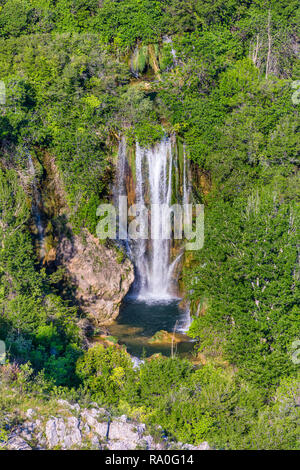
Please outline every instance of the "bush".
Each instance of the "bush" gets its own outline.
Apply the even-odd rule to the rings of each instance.
[[[118,403],[123,392],[127,381],[134,376],[133,364],[129,355],[125,350],[111,346],[105,349],[104,345],[96,345],[91,348],[78,360],[76,370],[78,376],[82,381],[84,385],[94,399],[109,405]]]

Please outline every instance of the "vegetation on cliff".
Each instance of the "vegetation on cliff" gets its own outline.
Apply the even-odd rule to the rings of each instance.
[[[25,382],[30,394],[39,386],[48,393],[83,395],[160,425],[177,439],[194,443],[205,440],[219,448],[298,448],[300,443],[296,425],[299,401],[297,382],[297,364],[291,360],[290,347],[299,337],[299,246],[296,241],[299,222],[299,82],[299,6],[297,1],[187,0],[85,0],[0,0],[0,80],[5,83],[6,99],[0,106],[0,338],[6,341],[9,360],[22,364],[30,362],[32,369]],[[175,132],[184,139],[190,159],[197,164],[209,182],[209,190],[199,183],[194,192],[205,205],[205,244],[184,269],[184,284],[193,308],[194,320],[190,330],[198,351],[206,357],[208,364],[195,371],[185,360],[159,358],[144,364],[136,372],[125,352],[109,347],[106,351],[99,347],[86,352],[78,325],[78,312],[71,294],[61,290],[61,273],[41,264],[33,244],[30,182],[28,178],[28,153],[35,159],[37,182],[43,182],[45,152],[53,155],[65,188],[68,207],[68,221],[56,215],[51,222],[56,231],[65,231],[67,225],[77,234],[84,228],[95,234],[97,205],[109,197],[113,172],[112,157],[118,137],[124,133],[132,143],[136,138],[142,145],[150,145],[161,138],[164,132]],[[18,366],[10,380],[18,385],[25,375]],[[2,394],[0,407],[7,406]],[[217,358],[222,358],[223,366],[217,366]]]

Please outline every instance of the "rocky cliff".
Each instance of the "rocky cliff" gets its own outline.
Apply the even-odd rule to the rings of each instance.
[[[43,171],[36,188],[41,202],[39,206],[41,220],[43,227],[43,241],[44,251],[42,259],[44,265],[50,269],[64,268],[66,281],[72,288],[76,302],[80,307],[96,324],[101,325],[109,324],[118,316],[120,304],[123,298],[127,293],[134,279],[134,271],[130,260],[112,244],[103,244],[86,229],[82,229],[78,235],[74,233],[70,220],[70,211],[63,182],[53,156],[46,154],[41,157]],[[33,158],[33,172],[38,182],[38,173],[37,169],[41,166],[38,160]]]
[[[124,256],[120,253],[112,246],[110,248],[100,243],[98,239],[92,236],[88,231],[84,230],[80,236],[74,235],[71,239],[64,237],[60,242],[57,251],[57,260],[59,264],[64,266],[73,286],[76,287],[76,297],[81,307],[97,324],[102,325],[111,323],[118,315],[121,302],[124,297],[127,293],[134,279],[134,274],[133,267],[129,259]]]
[[[164,450],[168,449],[189,450],[210,450],[208,443],[204,442],[196,446],[172,441],[163,436],[161,431],[161,437],[152,437],[145,424],[132,421],[124,415],[120,417],[111,417],[106,409],[99,407],[95,402],[83,407],[78,404],[72,404],[65,400],[56,400],[55,408],[49,406],[49,414],[42,414],[40,409],[29,408],[22,414],[23,422],[10,427],[7,440],[0,442],[0,449],[17,450],[39,450],[58,449],[65,450],[88,449],[101,450]],[[6,416],[8,422],[10,417]]]

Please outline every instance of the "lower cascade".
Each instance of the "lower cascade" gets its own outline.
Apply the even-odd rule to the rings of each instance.
[[[170,141],[166,140],[156,145],[153,149],[148,150],[141,148],[137,143],[136,148],[136,202],[143,205],[147,196],[154,209],[151,214],[151,238],[147,244],[144,240],[138,240],[132,244],[132,256],[137,268],[140,283],[139,287],[140,291],[140,297],[153,298],[168,298],[170,294],[170,241],[162,239],[162,216],[160,208],[161,203],[170,206],[172,187],[172,155]],[[146,192],[148,188],[148,195]]]
[[[120,141],[119,147],[117,179],[118,183],[117,196],[124,195],[128,196],[128,204],[133,202],[141,206],[151,207],[151,222],[149,222],[149,238],[140,238],[136,240],[127,239],[127,249],[136,269],[136,279],[134,287],[134,295],[141,300],[168,300],[175,297],[174,275],[176,268],[182,257],[183,253],[181,249],[171,250],[175,240],[169,239],[164,239],[162,235],[163,231],[164,217],[162,207],[171,207],[172,203],[188,203],[190,192],[187,182],[189,169],[184,146],[182,146],[182,159],[180,157],[175,138],[165,138],[150,149],[143,148],[136,142],[134,165],[130,164],[127,157],[125,138]],[[130,192],[133,185],[134,200],[130,200]],[[170,251],[175,251],[176,255],[172,257]],[[145,227],[139,227],[143,233]]]
[[[148,354],[161,353],[169,355],[176,346],[170,345],[169,340],[174,333],[178,334],[181,342],[178,346],[179,354],[184,354],[191,350],[191,344],[184,334],[188,330],[190,323],[190,310],[187,305],[184,309],[179,306],[180,298],[178,287],[178,279],[184,252],[182,240],[175,240],[171,231],[170,237],[163,237],[166,217],[163,207],[168,209],[175,204],[189,204],[191,198],[189,161],[186,156],[185,147],[175,136],[166,137],[151,148],[144,148],[137,142],[134,149],[127,147],[125,138],[122,137],[119,144],[116,182],[114,196],[116,206],[120,196],[127,196],[129,223],[131,223],[130,216],[138,218],[138,232],[146,235],[138,238],[127,235],[127,226],[124,239],[119,241],[125,245],[128,255],[135,266],[135,281],[122,307],[116,324],[110,327],[110,332],[126,345],[130,353],[140,357],[144,352]],[[119,216],[119,228],[125,228],[123,219]],[[147,210],[145,217],[139,217],[140,211]],[[161,342],[160,337],[165,343]]]

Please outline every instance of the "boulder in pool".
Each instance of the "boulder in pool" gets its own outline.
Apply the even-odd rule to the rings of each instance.
[[[178,334],[179,333],[168,332],[164,330],[161,330],[157,332],[156,331],[155,335],[148,340],[149,343],[167,344],[178,343],[182,341],[183,340],[182,335]]]

